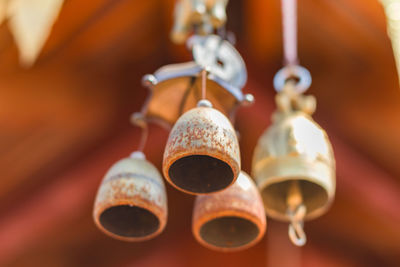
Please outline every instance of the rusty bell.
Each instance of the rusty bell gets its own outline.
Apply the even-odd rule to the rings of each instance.
[[[192,230],[195,237],[201,244],[209,248],[220,251],[236,251],[250,247],[259,241],[265,233],[266,229],[266,217],[261,197],[254,183],[248,175],[242,171],[234,184],[226,190],[213,194],[197,196],[195,201],[193,215],[192,226]]]
[[[144,154],[140,152],[133,152],[131,157],[120,160],[111,167],[105,176],[100,186],[95,200],[93,216],[96,224],[103,232],[114,238],[126,241],[140,241],[149,239],[161,233],[166,224],[167,218],[167,198],[164,183],[161,176],[156,167],[146,160]]]
[[[224,189],[231,185],[236,179],[241,169],[239,145],[235,131],[229,120],[220,112],[212,107],[210,102],[206,100],[199,101],[198,107],[192,109],[182,115],[178,120],[170,133],[165,149],[163,163],[163,173],[168,182],[178,189],[187,193],[194,194],[204,194],[216,192]]]

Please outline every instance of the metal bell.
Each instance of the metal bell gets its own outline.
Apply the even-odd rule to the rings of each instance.
[[[197,196],[195,201],[193,215],[192,226],[192,230],[195,237],[202,245],[215,250],[224,251],[234,251],[244,249],[250,247],[259,241],[265,233],[266,229],[266,217],[261,197],[254,183],[248,175],[242,171],[235,183],[226,190],[213,194]]]
[[[197,107],[190,110],[182,115],[178,120],[170,133],[165,149],[163,163],[163,173],[168,182],[178,189],[187,193],[194,194],[204,194],[216,192],[224,189],[233,183],[239,174],[241,167],[239,145],[235,131],[230,121],[220,112],[212,107],[210,102],[206,100],[202,100]]]
[[[131,157],[120,160],[111,167],[105,176],[98,190],[94,206],[94,210],[93,214],[96,225],[105,233],[114,238],[126,241],[140,241],[149,239],[161,233],[166,224],[167,218],[167,200],[165,187],[161,176],[156,167],[146,160],[144,154],[140,152],[133,152]]]
[[[333,200],[335,191],[335,162],[332,148],[326,132],[309,116],[315,111],[315,99],[311,96],[296,95],[288,97],[287,92],[282,92],[277,95],[276,101],[279,109],[274,115],[272,124],[259,140],[254,153],[252,172],[262,196],[266,213],[273,218],[297,224],[297,229],[289,228],[289,234],[293,242],[302,246],[305,242],[305,235],[302,229],[303,220],[311,219],[321,215],[327,210]]]

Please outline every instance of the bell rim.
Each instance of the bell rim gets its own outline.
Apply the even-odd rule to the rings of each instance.
[[[305,181],[310,182],[310,178],[305,176],[297,176],[296,179],[289,179],[294,176],[288,175],[289,176],[275,177],[269,177],[265,181],[260,183],[256,181],[257,186],[260,192],[260,194],[263,200],[264,209],[267,216],[280,221],[287,222],[291,222],[288,216],[274,209],[267,207],[262,196],[265,189],[272,184],[281,182],[289,180],[298,181]],[[311,181],[316,184],[320,187],[326,192],[327,196],[327,200],[324,205],[316,209],[311,212],[307,212],[304,218],[305,222],[306,221],[312,220],[319,217],[323,215],[328,211],[332,204],[334,200],[335,194],[335,184],[332,191],[326,190],[322,184],[315,180]],[[334,181],[334,176],[333,179]]]
[[[165,207],[163,207],[156,205],[145,199],[136,197],[136,200],[140,200],[138,204],[132,205],[132,199],[126,199],[108,203],[108,204],[95,203],[93,210],[93,218],[97,228],[107,235],[113,238],[121,241],[136,242],[144,241],[149,240],[157,236],[162,233],[166,226],[168,218],[168,208],[166,204]],[[125,206],[138,207],[143,209],[149,212],[157,218],[159,225],[156,231],[148,235],[141,237],[129,237],[118,235],[108,230],[101,224],[100,219],[101,215],[108,209],[113,207],[117,207],[120,206]]]
[[[244,250],[249,248],[253,246],[259,242],[265,235],[267,228],[267,220],[266,216],[262,216],[263,219],[257,218],[259,217],[246,211],[237,209],[228,210],[219,212],[218,215],[207,213],[201,217],[197,217],[195,222],[195,216],[192,217],[192,232],[196,240],[202,245],[206,247],[215,251],[224,252],[234,252]],[[229,248],[230,247],[221,247],[211,244],[206,241],[201,237],[200,232],[202,226],[211,221],[222,217],[237,217],[248,221],[252,223],[257,227],[258,231],[256,238],[245,244],[241,246]]]
[[[241,163],[240,156],[238,162],[232,157],[228,156],[224,154],[226,158],[230,159],[225,161],[223,156],[219,155],[222,152],[213,150],[218,153],[214,154],[203,150],[206,150],[206,148],[201,148],[199,152],[193,153],[193,151],[187,152],[182,152],[174,153],[173,156],[169,156],[168,158],[164,158],[163,163],[163,167],[162,169],[164,176],[168,183],[178,190],[191,195],[207,195],[212,194],[223,191],[231,186],[237,179],[240,173],[241,169]],[[221,189],[206,193],[190,191],[180,187],[174,183],[169,175],[169,170],[173,163],[174,163],[178,160],[188,156],[195,156],[193,155],[200,156],[207,156],[215,158],[227,164],[231,169],[233,174],[233,178],[231,182],[225,187]]]

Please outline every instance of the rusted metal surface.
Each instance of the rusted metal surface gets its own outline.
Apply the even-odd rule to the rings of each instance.
[[[178,189],[187,193],[194,194],[203,194],[210,193],[222,190],[229,186],[236,180],[241,168],[239,143],[235,131],[229,120],[220,112],[213,108],[207,107],[197,107],[185,113],[177,122],[170,133],[164,153],[163,168],[164,175],[168,182]]]
[[[197,196],[195,201],[193,215],[192,226],[192,230],[195,237],[201,244],[209,248],[220,251],[236,251],[248,248],[257,243],[263,236],[266,230],[266,217],[261,197],[253,181],[245,172],[241,171],[238,178],[235,183],[226,190],[213,194]]]
[[[93,214],[96,225],[105,233],[114,238],[126,241],[140,241],[149,239],[161,233],[166,224],[167,218],[167,198],[164,183],[160,174],[156,168],[149,162],[145,158],[141,158],[134,154],[129,158],[125,158],[119,161],[112,166],[105,176],[101,184],[96,197]]]
[[[274,218],[285,221],[289,221],[289,191],[294,181],[298,182],[302,202],[306,208],[305,219],[311,219],[320,216],[328,209],[334,197],[336,184],[335,179],[335,161],[331,144],[325,131],[312,119],[311,115],[315,109],[315,100],[312,96],[294,95],[290,96],[286,90],[278,94],[276,99],[279,110],[273,115],[273,123],[260,138],[255,149],[252,169],[254,178],[261,192],[267,214]]]

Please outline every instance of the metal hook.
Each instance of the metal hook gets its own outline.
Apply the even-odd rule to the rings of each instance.
[[[288,232],[289,237],[293,243],[297,246],[301,246],[305,245],[306,241],[306,236],[303,227],[304,223],[304,219],[306,215],[306,207],[303,203],[303,200],[300,188],[299,181],[293,180],[289,188],[287,196],[287,203],[288,207],[287,212],[290,222]]]
[[[292,243],[296,245],[297,246],[304,246],[307,240],[306,235],[303,228],[304,224],[303,220],[306,213],[306,207],[302,204],[296,209],[295,213],[289,212],[290,221],[292,222],[289,225],[288,234]]]

